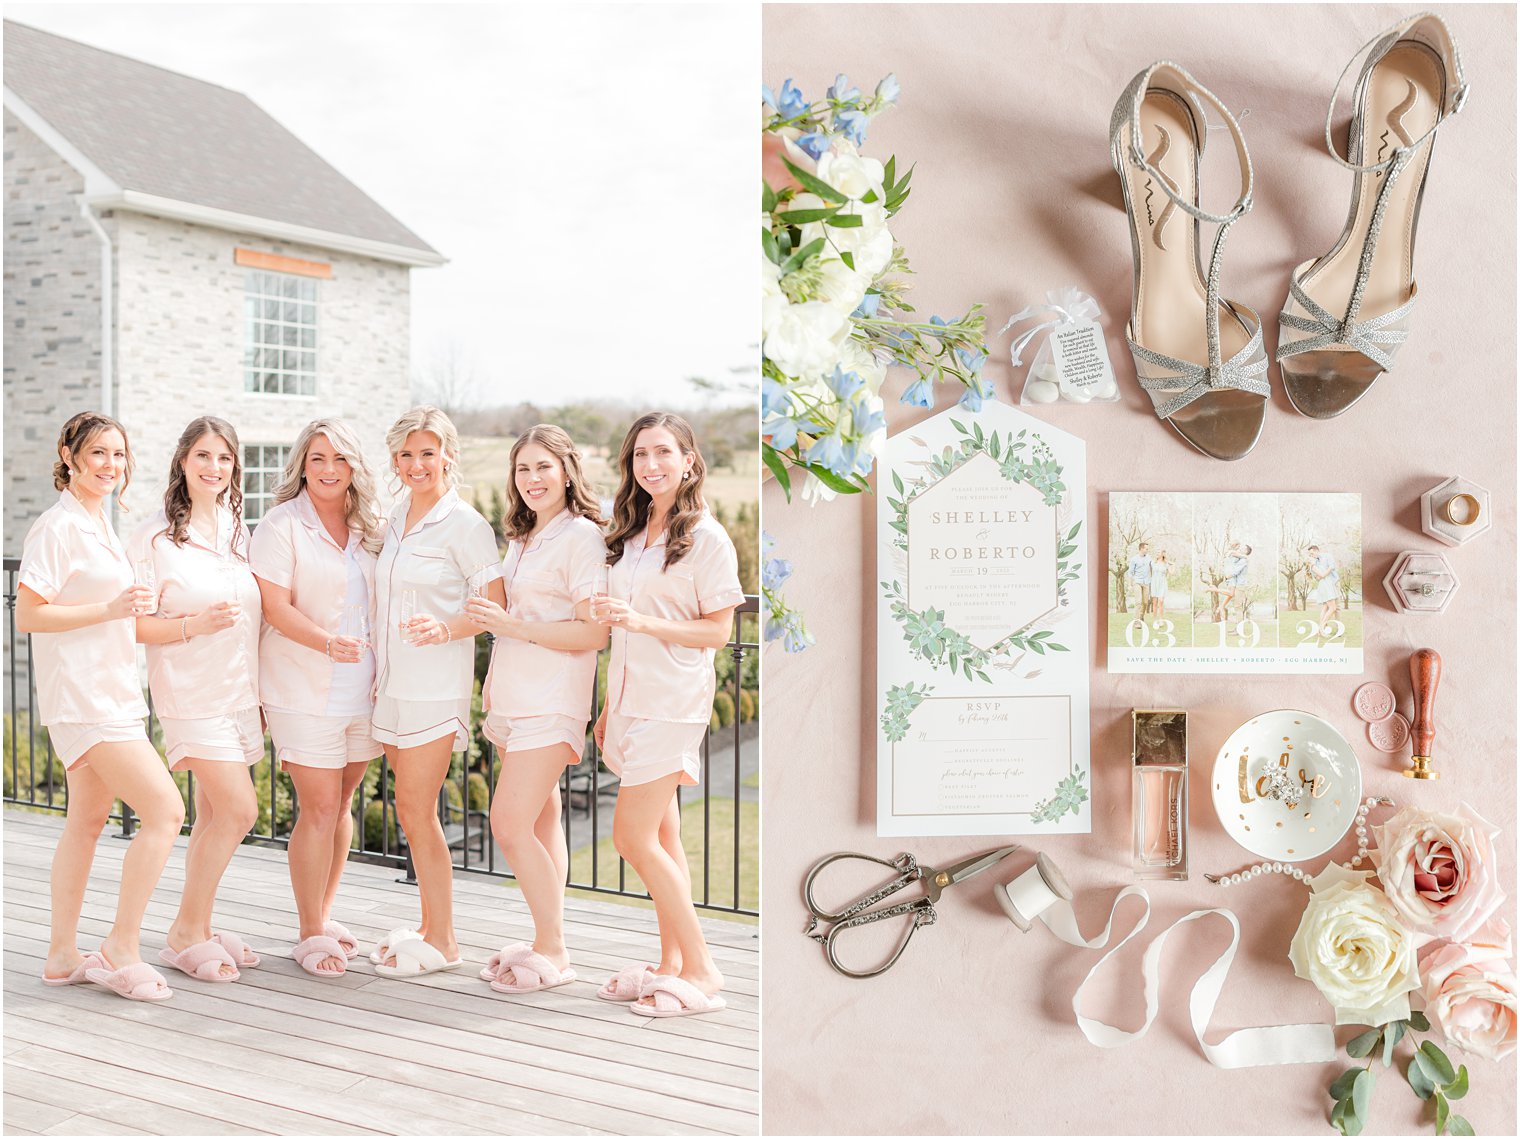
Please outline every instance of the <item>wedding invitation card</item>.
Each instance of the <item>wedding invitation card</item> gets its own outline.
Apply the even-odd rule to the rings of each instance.
[[[1110,672],[1249,674],[1360,674],[1363,670],[1363,599],[1360,495],[1353,493],[1193,493],[1115,492],[1109,496],[1109,536],[1106,589],[1108,662]]]
[[[1082,441],[1002,403],[987,402],[978,414],[956,407],[889,438],[878,468],[878,833],[883,836],[997,835],[1089,832],[1090,798],[1085,452]]]

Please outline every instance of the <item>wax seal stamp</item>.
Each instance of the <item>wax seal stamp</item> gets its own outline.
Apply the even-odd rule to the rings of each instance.
[[[1432,649],[1423,648],[1412,654],[1409,664],[1415,699],[1415,717],[1410,731],[1413,749],[1410,768],[1402,773],[1407,777],[1418,779],[1435,779],[1441,776],[1430,767],[1435,736],[1434,713],[1434,700],[1441,673],[1442,663],[1439,653]]]
[[[1368,682],[1357,689],[1353,697],[1353,708],[1359,718],[1369,723],[1386,720],[1394,713],[1396,704],[1394,695],[1389,687],[1378,682]]]

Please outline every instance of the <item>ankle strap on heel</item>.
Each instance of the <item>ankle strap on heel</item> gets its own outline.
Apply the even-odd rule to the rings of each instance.
[[[1176,206],[1200,222],[1218,225],[1232,223],[1250,211],[1253,205],[1254,171],[1240,125],[1225,104],[1177,64],[1164,60],[1155,62],[1135,76],[1122,94],[1111,119],[1110,132],[1117,168],[1121,153],[1119,142],[1123,126],[1130,126],[1130,143],[1122,153],[1132,164],[1152,177]],[[1153,88],[1168,91],[1184,99],[1197,110],[1199,122],[1198,153],[1204,153],[1208,128],[1205,107],[1212,106],[1222,116],[1235,145],[1241,173],[1241,192],[1233,208],[1225,214],[1210,213],[1180,195],[1168,179],[1147,160],[1141,137],[1140,109],[1147,91]]]
[[[1387,170],[1432,138],[1447,121],[1459,114],[1467,102],[1469,86],[1465,79],[1459,51],[1447,25],[1437,14],[1426,12],[1407,18],[1366,43],[1354,54],[1337,79],[1327,111],[1324,136],[1327,149],[1335,162],[1356,173],[1369,173]],[[1394,150],[1388,158],[1380,162],[1363,165],[1350,162],[1350,150],[1343,158],[1333,141],[1333,121],[1342,86],[1354,66],[1365,56],[1358,83],[1363,82],[1370,71],[1397,42],[1409,38],[1432,49],[1441,58],[1446,82],[1442,112],[1431,127],[1416,139]],[[1354,124],[1348,144],[1355,143]]]

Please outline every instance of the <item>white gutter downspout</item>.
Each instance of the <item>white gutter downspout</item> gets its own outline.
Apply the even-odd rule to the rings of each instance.
[[[101,243],[101,374],[102,390],[101,409],[106,415],[115,417],[113,314],[113,290],[114,250],[111,240],[94,211],[82,194],[76,199],[82,215]]]

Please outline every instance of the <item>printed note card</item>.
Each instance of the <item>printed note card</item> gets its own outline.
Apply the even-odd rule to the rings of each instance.
[[[1195,493],[1115,492],[1110,495],[1106,594],[1108,667],[1111,672],[1218,674],[1360,674],[1363,670],[1363,599],[1360,495],[1353,493]]]
[[[1086,581],[1085,450],[1080,440],[1004,404],[988,402],[978,414],[957,407],[890,437],[878,471],[878,680],[879,684],[878,833],[884,836],[1001,835],[1020,833],[1086,833],[1090,827]]]

